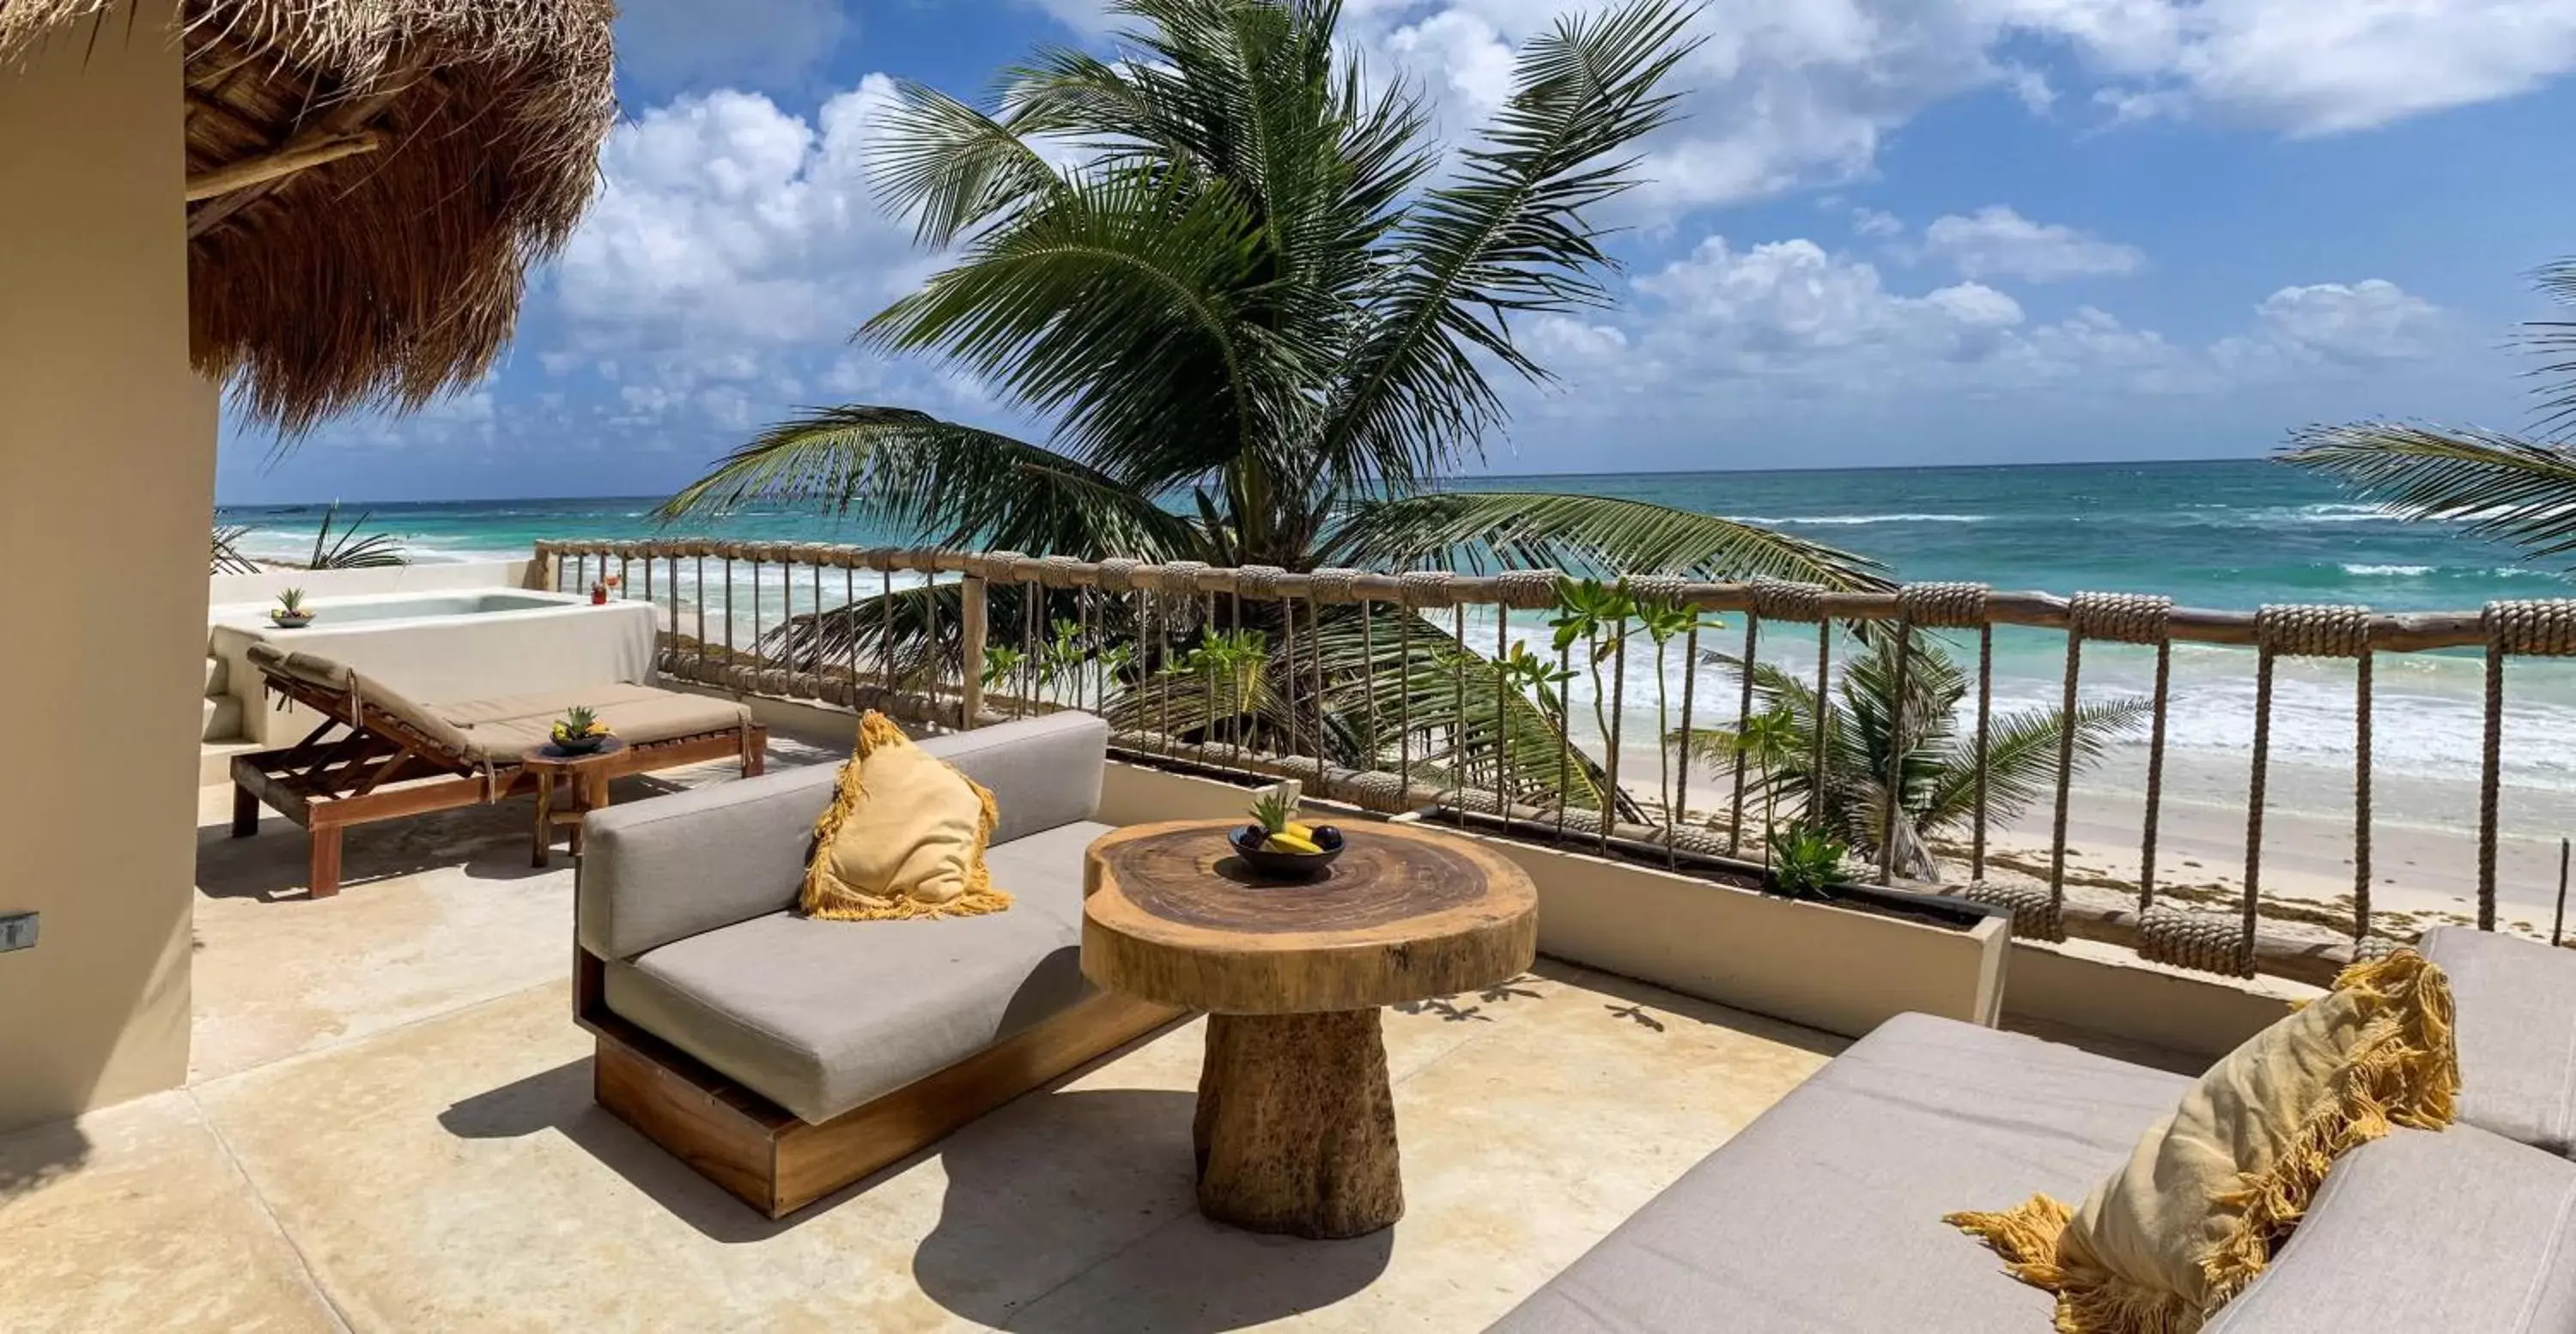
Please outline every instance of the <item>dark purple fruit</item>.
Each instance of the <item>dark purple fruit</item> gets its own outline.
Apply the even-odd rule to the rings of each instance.
[[[1327,848],[1340,845],[1344,837],[1337,827],[1329,825],[1314,826],[1312,833],[1313,840],[1320,846]]]

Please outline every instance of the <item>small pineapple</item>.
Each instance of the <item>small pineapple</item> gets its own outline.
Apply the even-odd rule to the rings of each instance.
[[[272,620],[281,623],[301,623],[311,617],[304,604],[305,593],[301,588],[285,588],[278,595],[278,606],[270,610]]]
[[[572,706],[552,727],[551,736],[558,746],[570,749],[587,749],[596,746],[610,734],[608,725],[597,719],[595,710],[588,706]]]
[[[1292,781],[1265,791],[1253,804],[1250,811],[1262,836],[1261,847],[1268,852],[1320,853],[1323,849],[1314,841],[1311,827],[1294,819],[1300,799],[1300,787]]]

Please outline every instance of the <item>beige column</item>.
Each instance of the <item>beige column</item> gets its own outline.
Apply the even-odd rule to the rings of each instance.
[[[189,1042],[189,964],[206,566],[219,395],[189,367],[181,72],[172,0],[143,0],[67,26],[0,71],[0,579],[5,579],[5,639],[0,639],[0,911],[40,911],[39,944],[0,956],[0,1129],[52,1120],[183,1081]]]

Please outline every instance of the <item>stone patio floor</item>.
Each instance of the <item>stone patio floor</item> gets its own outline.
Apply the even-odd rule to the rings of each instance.
[[[1842,1040],[1550,960],[1505,987],[1390,1011],[1386,1021],[1409,1210],[1389,1232],[1335,1244],[1264,1237],[1204,1222],[1193,1208],[1189,1139],[1200,1025],[1178,1026],[969,1126],[931,1150],[777,1224],[734,1201],[592,1104],[588,1039],[569,1017],[571,863],[530,868],[524,801],[354,831],[340,897],[304,900],[302,836],[273,815],[249,841],[226,838],[227,791],[208,788],[201,808],[193,1069],[187,1087],[0,1140],[0,1325],[13,1330],[493,1330],[610,1329],[1214,1331],[1248,1328],[1474,1331],[1496,1318],[1824,1062]],[[782,741],[774,763],[836,758]],[[620,799],[648,796],[659,779],[621,785]],[[722,781],[716,768],[669,781]]]

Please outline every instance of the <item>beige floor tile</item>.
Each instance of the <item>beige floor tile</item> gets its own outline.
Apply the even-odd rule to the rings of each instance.
[[[1476,1330],[1498,1317],[1826,1060],[1836,1043],[1815,1034],[1578,970],[1544,963],[1535,974],[1485,992],[1389,1013],[1389,1052],[1423,1055],[1395,1084],[1407,1192],[1407,1216],[1386,1234],[1329,1244],[1260,1236],[1206,1222],[1192,1211],[1002,1323],[1027,1334],[1219,1331],[1267,1325],[1319,1330]]]
[[[71,1123],[0,1137],[0,1325],[12,1331],[201,1330],[326,1331],[340,1328],[282,1235],[184,1091],[134,1101]]]

